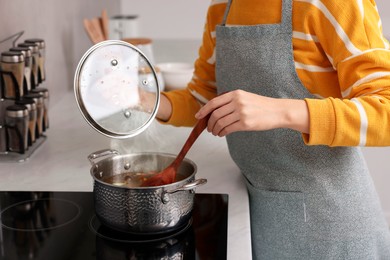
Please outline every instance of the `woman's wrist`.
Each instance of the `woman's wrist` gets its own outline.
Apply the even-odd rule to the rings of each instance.
[[[160,99],[160,103],[157,114],[157,118],[160,120],[165,122],[169,120],[172,114],[172,105],[168,98],[163,94],[161,92]]]
[[[308,107],[305,100],[287,99],[282,99],[281,102],[282,102],[281,106],[282,110],[282,127],[292,129],[298,131],[302,133],[309,133],[310,127],[309,112]]]

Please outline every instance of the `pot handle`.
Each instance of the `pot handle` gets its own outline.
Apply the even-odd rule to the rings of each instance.
[[[192,190],[199,186],[203,185],[207,183],[207,179],[198,179],[193,182],[189,183],[188,183],[180,187],[176,188],[172,190],[165,190],[164,192],[168,194],[172,194],[179,191],[183,191]]]
[[[169,196],[166,195],[175,193],[179,191],[185,191],[189,190],[194,193],[194,189],[199,186],[203,185],[207,183],[207,179],[199,179],[197,180],[193,181],[195,182],[188,183],[180,187],[170,190],[166,190],[162,192],[162,194],[161,199],[164,204],[169,202]]]
[[[95,163],[94,159],[95,160],[102,157],[111,155],[111,156],[115,155],[119,155],[119,152],[115,150],[111,149],[103,149],[90,154],[88,157],[89,162],[90,160],[91,165],[94,165]]]

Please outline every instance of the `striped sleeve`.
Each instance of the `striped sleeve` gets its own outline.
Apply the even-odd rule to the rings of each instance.
[[[301,11],[305,10],[309,15],[305,18],[305,22],[297,23],[294,42],[309,40],[308,46],[319,49],[324,53],[323,57],[327,57],[327,61],[314,61],[317,67],[309,66],[315,58],[296,58],[296,67],[301,79],[305,82],[305,78],[316,78],[324,79],[317,84],[310,84],[309,90],[323,98],[319,99],[305,99],[308,105],[310,117],[310,133],[304,136],[304,141],[309,145],[350,146],[390,146],[390,54],[388,42],[383,36],[381,23],[377,8],[373,0],[340,1],[332,0],[295,0]],[[311,77],[305,77],[305,74],[317,74]],[[328,74],[329,77],[321,77]]]

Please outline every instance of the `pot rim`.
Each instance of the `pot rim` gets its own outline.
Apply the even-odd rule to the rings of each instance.
[[[197,166],[191,159],[185,158],[184,157],[183,162],[186,162],[190,164],[193,168],[193,173],[192,173],[187,177],[186,178],[176,182],[169,184],[161,185],[157,186],[143,187],[132,187],[118,186],[104,182],[96,177],[94,172],[93,171],[97,164],[105,160],[112,159],[119,157],[125,157],[128,155],[159,155],[163,156],[170,157],[175,160],[176,156],[178,156],[171,153],[161,152],[133,152],[135,153],[120,154],[116,154],[107,158],[102,159],[96,162],[94,162],[90,169],[90,173],[95,182],[98,182],[103,185],[106,186],[121,190],[153,190],[162,188],[166,188],[175,187],[188,181],[189,179],[194,177],[197,172]]]

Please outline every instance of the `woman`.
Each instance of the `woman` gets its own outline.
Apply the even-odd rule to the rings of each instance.
[[[244,0],[223,1],[213,0],[209,8],[202,43],[195,65],[194,77],[186,89],[163,93],[157,118],[168,124],[190,126],[211,112],[207,130],[217,136],[226,136],[231,155],[246,178],[250,201],[253,259],[390,259],[390,236],[375,189],[358,146],[390,146],[390,56],[389,45],[382,35],[380,20],[374,0],[345,1],[331,0],[296,0],[260,1]]]

